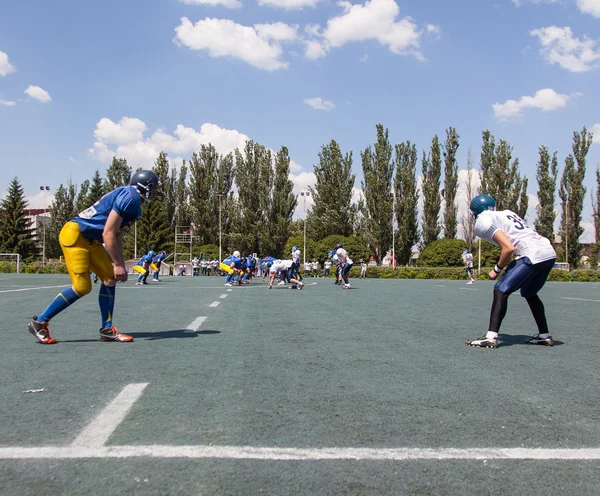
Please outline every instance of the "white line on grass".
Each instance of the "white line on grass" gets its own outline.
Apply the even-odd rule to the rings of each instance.
[[[309,449],[236,446],[186,446],[153,445],[149,446],[80,446],[60,447],[8,447],[0,448],[0,459],[66,459],[89,458],[133,458],[138,457],[161,458],[216,459],[241,459],[274,461],[279,460],[369,460],[392,461],[427,460],[600,460],[600,449],[593,448],[585,449],[499,448],[482,448],[460,449],[449,448],[431,449],[407,448],[319,448]]]
[[[222,299],[226,298],[228,295],[226,294],[221,295],[219,298]]]
[[[76,438],[71,445],[72,448],[99,448],[103,446],[137,400],[141,395],[148,383],[128,384],[116,398],[103,409]]]
[[[195,333],[201,326],[204,321],[205,321],[207,317],[203,316],[199,316],[201,317],[196,318],[192,323],[187,326],[185,332]]]
[[[49,286],[33,287],[20,289],[8,290],[1,290],[0,293],[19,292],[44,289],[60,288],[64,288],[66,284],[61,284],[63,285],[55,286]]]
[[[211,307],[216,307],[221,303],[218,301],[216,301],[212,303],[208,306]]]
[[[477,289],[473,288],[462,288],[462,287],[458,289],[463,290],[477,291]]]
[[[565,297],[561,297],[561,299],[572,300],[580,301],[593,302],[599,302],[600,304],[600,300],[591,299],[579,298]]]
[[[232,289],[228,289],[225,291],[230,292],[232,291]]]

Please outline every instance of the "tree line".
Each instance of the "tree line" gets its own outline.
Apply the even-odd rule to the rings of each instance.
[[[455,128],[448,127],[442,140],[435,134],[428,149],[419,151],[411,141],[393,144],[389,141],[389,129],[378,123],[374,143],[359,152],[363,178],[360,184],[362,192],[357,202],[352,201],[356,183],[352,151],[344,152],[335,140],[321,146],[314,169],[316,183],[308,189],[314,205],[305,218],[308,246],[336,235],[362,248],[379,264],[392,249],[399,265],[408,265],[415,244],[422,250],[439,238],[452,239],[462,237],[470,248],[475,242],[472,216],[460,214],[457,201],[458,179],[457,153],[461,140]],[[224,250],[283,257],[289,238],[303,234],[304,221],[294,221],[293,216],[298,203],[290,177],[290,155],[285,145],[275,152],[250,139],[243,149],[220,155],[212,144],[204,145],[178,168],[170,166],[167,155],[161,151],[152,168],[163,184],[164,198],[146,205],[134,233],[131,228],[125,236],[126,257],[133,257],[135,242],[139,253],[152,249],[174,250],[175,229],[188,228],[196,246],[216,247],[221,237]],[[593,137],[585,127],[572,135],[572,151],[565,159],[560,179],[557,152],[551,152],[546,145],[540,146],[536,173],[538,204],[534,226],[539,233],[554,241],[556,233],[562,237],[558,252],[575,268],[580,262],[582,246],[579,241],[586,189],[583,184],[586,170],[586,159]],[[518,160],[510,143],[484,130],[478,169],[474,167],[470,149],[466,166],[466,202],[479,193],[491,194],[496,200],[498,210],[510,209],[526,220],[528,205],[528,178],[520,173]],[[51,218],[45,234],[47,257],[57,258],[61,253],[57,237],[64,223],[116,187],[128,184],[133,170],[124,158],[115,157],[103,175],[97,169],[92,178],[77,186],[70,181],[57,187],[51,209]],[[0,248],[2,252],[19,253],[26,259],[40,257],[39,240],[26,213],[28,206],[21,184],[15,176],[0,206]],[[598,202],[600,191],[600,172],[596,169],[597,189],[591,193],[596,244],[599,239],[600,217]],[[559,202],[560,225],[555,234],[557,194]],[[309,259],[318,255],[307,253]]]

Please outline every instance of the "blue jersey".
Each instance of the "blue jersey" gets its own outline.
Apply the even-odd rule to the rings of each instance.
[[[78,224],[81,232],[86,238],[102,242],[103,231],[109,215],[112,209],[123,218],[120,229],[130,226],[141,217],[141,199],[137,190],[132,186],[122,186],[105,195],[97,202],[92,206],[79,213],[73,220]]]
[[[149,264],[152,263],[152,257],[151,257],[148,255],[144,255],[135,265],[136,265],[142,266],[144,262]]]
[[[226,258],[223,262],[226,265],[230,267],[232,263],[236,264],[233,266],[237,269],[242,269],[242,260],[237,257],[231,256]]]
[[[245,268],[249,268],[251,269],[255,267],[255,262],[253,257],[250,256],[246,258],[245,267]]]
[[[160,253],[154,257],[153,261],[155,264],[160,263],[166,258],[166,254]]]

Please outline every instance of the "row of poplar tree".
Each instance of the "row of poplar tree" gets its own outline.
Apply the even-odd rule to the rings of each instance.
[[[416,145],[408,141],[393,146],[389,140],[389,131],[380,124],[376,126],[376,142],[360,152],[363,177],[361,184],[362,194],[357,204],[352,201],[355,178],[352,152],[343,153],[335,139],[321,147],[314,170],[316,182],[309,190],[314,204],[306,219],[307,238],[316,242],[333,235],[355,238],[379,264],[394,245],[398,265],[408,264],[415,244],[422,250],[440,237],[451,239],[461,236],[470,248],[475,241],[471,216],[459,216],[457,201],[459,136],[454,128],[448,128],[443,142],[435,135],[428,150],[418,153]],[[126,256],[133,256],[135,242],[139,253],[152,249],[173,250],[175,232],[190,228],[196,245],[217,245],[221,233],[224,250],[281,257],[290,236],[300,234],[303,227],[292,219],[298,202],[290,178],[290,158],[286,146],[275,152],[253,141],[247,141],[244,149],[220,155],[211,144],[204,145],[177,169],[169,166],[167,155],[161,152],[152,166],[163,184],[164,198],[145,205],[135,233],[127,233],[125,239]],[[538,214],[534,224],[537,231],[552,240],[559,234],[568,250],[568,261],[576,268],[581,255],[582,214],[586,192],[584,185],[587,153],[592,142],[592,136],[584,126],[582,132],[573,132],[572,153],[567,156],[559,184],[558,155],[540,145],[536,177],[538,185]],[[512,209],[525,220],[528,207],[528,178],[520,175],[518,158],[513,158],[513,149],[506,140],[497,139],[487,130],[483,132],[479,166],[480,188],[475,187],[473,160],[470,150],[467,162],[467,203],[475,194],[488,193],[496,199],[498,209]],[[70,182],[57,188],[51,208],[51,219],[45,234],[46,256],[53,259],[61,255],[58,237],[62,225],[110,190],[129,183],[132,171],[126,160],[114,157],[103,178],[99,171],[78,187]],[[19,180],[14,178],[0,206],[0,248],[3,252],[20,253],[26,260],[40,256],[39,235],[34,232],[26,215],[27,203]],[[600,223],[597,201],[600,190],[600,172],[596,170],[598,188],[592,199],[597,242]],[[554,233],[557,191],[559,199],[560,229]],[[419,195],[423,200],[421,218],[418,211]],[[423,188],[418,188],[418,162]]]

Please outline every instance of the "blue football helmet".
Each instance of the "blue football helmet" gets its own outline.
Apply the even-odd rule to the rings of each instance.
[[[148,170],[141,170],[132,175],[129,185],[134,186],[144,200],[148,201],[155,198],[161,198],[164,196],[162,190],[159,178],[155,172]]]
[[[476,217],[484,211],[489,210],[495,210],[496,206],[495,200],[490,196],[485,194],[481,194],[473,198],[470,205],[470,209],[473,215]]]
[[[151,257],[153,257],[157,254],[152,250],[150,250],[147,255]]]
[[[329,258],[333,257],[335,254],[335,250],[330,250],[329,253]]]
[[[298,250],[298,246],[294,245],[292,248],[292,251],[296,251]]]

